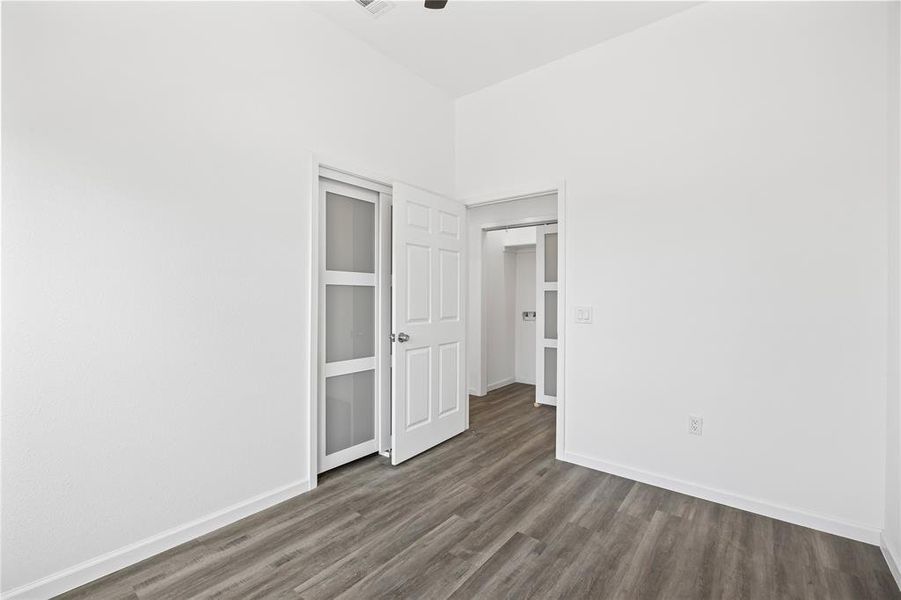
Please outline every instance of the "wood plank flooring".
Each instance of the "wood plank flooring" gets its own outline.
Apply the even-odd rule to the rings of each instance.
[[[366,598],[464,599],[469,598],[664,598],[789,598],[834,599],[901,598],[878,548],[554,460],[554,408],[533,406],[534,388],[516,383],[471,401],[471,430],[396,468],[372,456],[322,475],[317,489],[61,596],[68,599],[93,598],[151,599]]]

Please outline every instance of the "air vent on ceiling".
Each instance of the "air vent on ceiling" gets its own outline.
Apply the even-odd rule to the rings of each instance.
[[[394,5],[393,3],[387,0],[353,0],[359,5],[375,17],[380,17],[391,9]]]

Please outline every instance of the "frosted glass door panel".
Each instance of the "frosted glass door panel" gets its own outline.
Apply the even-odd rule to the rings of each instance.
[[[558,282],[557,252],[558,248],[558,237],[557,233],[545,234],[545,275],[544,282]]]
[[[547,347],[544,350],[544,394],[547,396],[556,397],[557,391],[557,348]]]
[[[332,377],[326,379],[326,404],[325,409],[326,439],[325,451],[327,455],[352,447],[364,442],[374,439],[375,371],[370,370]]]
[[[545,339],[557,339],[558,334],[557,319],[557,291],[544,291],[545,300],[544,329],[544,335]]]
[[[332,271],[375,273],[375,204],[334,193],[326,192],[326,270]]]
[[[375,286],[326,285],[326,362],[329,363],[375,356]]]
[[[557,224],[550,223],[539,227],[536,242],[536,282],[537,286],[536,303],[537,308],[536,339],[537,344],[535,377],[536,381],[536,403],[556,406],[558,401],[557,392],[558,374],[557,349],[564,327],[564,323],[558,316],[563,309],[560,285],[558,278],[558,258],[559,242]]]

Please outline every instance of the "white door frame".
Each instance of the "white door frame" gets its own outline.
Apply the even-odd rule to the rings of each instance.
[[[320,185],[319,181],[321,174],[355,186],[377,190],[384,206],[385,194],[390,195],[392,186],[391,178],[351,165],[344,161],[328,159],[313,153],[308,173],[309,193],[308,268],[308,300],[309,310],[306,315],[308,328],[307,344],[308,356],[306,367],[309,389],[306,432],[308,437],[307,452],[308,479],[310,490],[318,486],[319,448],[319,402],[321,370],[320,365],[320,333],[319,329],[321,236]],[[378,382],[376,445],[381,453],[387,441],[382,439],[382,426],[383,404],[387,402],[390,410],[390,372],[383,368]],[[377,337],[376,352],[378,358],[388,347],[387,336]],[[382,316],[385,298],[390,299],[390,294],[377,293],[378,314]],[[380,244],[376,259],[380,261],[384,245]],[[385,280],[383,276],[381,291],[385,289]],[[389,393],[385,395],[386,385]],[[378,211],[383,215],[385,211]]]
[[[566,316],[568,312],[566,301],[566,206],[565,179],[560,179],[552,182],[544,182],[518,188],[510,188],[500,192],[491,192],[472,197],[465,201],[467,208],[556,194],[557,200],[558,264],[558,334],[557,347],[558,369],[556,417],[556,446],[555,455],[558,460],[564,460],[565,448],[565,415],[567,402],[565,398],[566,378],[566,343]],[[487,325],[484,317],[486,310],[483,285],[479,308],[482,316],[480,342],[482,346],[480,372],[484,390],[484,381],[486,377]],[[482,236],[484,242],[484,228],[545,222],[551,217],[537,217],[482,225]],[[479,257],[479,268],[482,269],[481,257]]]

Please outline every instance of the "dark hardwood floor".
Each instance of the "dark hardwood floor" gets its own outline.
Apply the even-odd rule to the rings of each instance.
[[[516,383],[471,401],[471,430],[396,468],[375,456],[322,475],[317,489],[68,593],[63,598],[232,599],[275,598],[567,598],[788,598],[835,599],[901,598],[878,548],[554,460],[554,408],[533,406],[534,388]]]

